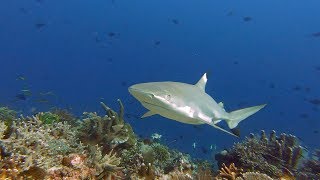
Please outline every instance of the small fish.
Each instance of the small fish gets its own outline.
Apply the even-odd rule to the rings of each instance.
[[[196,142],[195,141],[192,145],[192,146],[195,150],[196,146]]]
[[[42,99],[36,99],[35,102],[40,103],[49,103],[49,100],[41,98]]]
[[[270,83],[269,86],[269,88],[274,89],[275,88],[275,84],[274,83]]]
[[[309,101],[309,102],[315,105],[320,105],[320,99],[312,99],[307,101]]]
[[[108,35],[109,37],[113,37],[116,36],[116,33],[112,32],[109,32]]]
[[[230,11],[225,15],[229,16],[233,16],[234,14],[234,12],[232,11]]]
[[[31,96],[32,94],[31,90],[27,89],[22,89],[21,92],[26,96]]]
[[[155,41],[154,44],[156,46],[160,45],[160,41]]]
[[[245,16],[247,17],[243,17],[243,21],[248,22],[252,20],[253,19],[249,16]]]
[[[54,92],[53,91],[49,91],[47,92],[40,92],[39,94],[42,96],[55,96]]]
[[[180,24],[179,23],[179,20],[177,19],[172,19],[171,22],[176,25]]]
[[[109,58],[108,57],[107,62],[112,63],[113,62],[113,58]]]
[[[302,90],[301,89],[301,86],[297,85],[294,87],[293,86],[293,90],[298,91]]]
[[[39,30],[44,29],[42,28],[46,27],[47,24],[46,23],[38,22],[40,23],[35,23],[35,27]]]
[[[311,36],[314,37],[320,37],[320,31],[318,32],[312,33]]]
[[[22,81],[26,80],[25,76],[21,75],[18,75],[16,79],[17,80],[22,80]]]
[[[310,116],[308,114],[304,113],[300,114],[300,117],[303,118],[308,118]]]

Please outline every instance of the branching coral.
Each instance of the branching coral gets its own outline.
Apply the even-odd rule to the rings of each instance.
[[[296,137],[292,135],[282,134],[277,138],[275,131],[272,131],[268,139],[264,131],[262,131],[260,136],[256,136],[252,134],[241,143],[236,143],[230,151],[223,154],[221,153],[216,155],[216,159],[219,165],[225,163],[234,162],[237,166],[247,170],[263,172],[274,177],[280,177],[284,168],[288,169],[291,172],[295,172],[300,161],[303,153],[303,148],[299,144]]]
[[[215,178],[218,180],[222,179],[229,180],[235,180],[236,178],[241,176],[243,171],[243,169],[239,168],[236,167],[234,163],[231,163],[228,168],[225,164],[222,164],[222,166],[217,177]]]
[[[17,162],[20,170],[17,174],[21,176],[27,175],[30,171],[35,172],[35,170],[40,171],[45,171],[54,166],[60,163],[62,156],[70,153],[83,151],[84,147],[80,144],[79,144],[74,131],[71,126],[65,123],[47,124],[43,124],[38,115],[30,118],[22,119],[14,121],[11,128],[13,129],[10,137],[0,140],[3,158],[2,158],[3,162],[8,162],[14,159],[19,159]]]
[[[316,149],[312,154],[312,156],[311,158],[306,160],[303,162],[303,166],[299,169],[300,171],[298,175],[301,179],[320,179],[320,149]]]
[[[173,150],[171,150],[167,147],[158,143],[148,143],[138,142],[136,146],[133,148],[122,151],[121,156],[121,163],[125,168],[129,177],[133,178],[156,179],[162,176],[171,174],[172,176],[177,174],[185,176],[191,176],[194,166],[190,161],[190,157],[186,155]]]
[[[120,170],[123,169],[123,168],[119,166],[120,164],[120,158],[118,157],[117,156],[115,152],[114,154],[112,149],[108,154],[102,155],[101,148],[97,145],[95,146],[91,146],[89,154],[89,164],[96,169],[96,177],[99,179],[109,179],[112,177],[119,178],[118,173],[119,175]]]
[[[136,138],[134,133],[130,125],[124,122],[124,108],[120,100],[118,100],[120,106],[120,110],[119,114],[115,112],[103,103],[100,103],[106,111],[107,115],[101,117],[94,113],[84,113],[85,117],[82,122],[80,126],[78,135],[81,141],[86,144],[94,145],[98,144],[99,146],[103,147],[103,154],[113,149],[120,149],[127,148],[131,147],[136,144]]]

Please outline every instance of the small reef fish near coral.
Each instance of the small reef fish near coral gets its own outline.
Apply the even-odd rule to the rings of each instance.
[[[195,85],[177,82],[153,82],[136,84],[129,87],[129,91],[136,99],[140,101],[143,106],[150,110],[141,117],[143,118],[158,114],[164,117],[184,123],[197,125],[202,124],[207,124],[212,126],[229,134],[236,136],[240,136],[240,132],[237,128],[238,123],[265,107],[266,104],[255,106],[234,111],[229,113],[225,111],[224,106],[222,102],[218,103],[209,95],[205,91],[207,80],[207,74],[206,72]],[[225,120],[232,132],[230,132],[222,128],[217,125],[221,120]]]

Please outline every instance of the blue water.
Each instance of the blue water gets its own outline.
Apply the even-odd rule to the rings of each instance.
[[[269,131],[274,129],[278,132],[292,133],[300,138],[303,144],[311,148],[319,147],[320,129],[320,106],[308,101],[320,98],[320,37],[315,34],[320,31],[320,2],[316,0],[302,1],[261,1],[167,0],[158,1],[154,0],[54,0],[2,0],[0,4],[0,104],[14,109],[25,114],[40,111],[46,111],[55,106],[69,109],[79,117],[83,111],[94,111],[104,113],[98,102],[103,101],[114,109],[118,109],[117,98],[121,99],[126,107],[127,120],[133,127],[136,133],[146,138],[155,132],[163,135],[162,141],[170,146],[198,157],[212,158],[212,153],[228,147],[241,140],[230,136],[207,125],[195,126],[180,123],[156,116],[142,120],[138,118],[147,111],[128,93],[127,89],[131,84],[154,81],[174,81],[196,83],[204,72],[211,71],[206,90],[218,102],[223,101],[227,111],[267,103],[265,108],[239,124],[243,137],[251,132],[257,133],[262,129]],[[33,93],[25,100],[17,100],[16,96],[23,89],[28,89]],[[216,146],[216,149],[210,150],[210,145]],[[191,147],[196,141],[196,148]]]

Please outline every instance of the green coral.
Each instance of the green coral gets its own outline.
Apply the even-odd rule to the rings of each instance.
[[[14,120],[16,119],[17,113],[16,111],[12,110],[7,107],[0,107],[0,121],[4,122],[7,128],[3,130],[3,133],[2,133],[5,138],[6,138],[10,135],[12,131],[11,127],[13,123]]]
[[[12,121],[16,118],[17,114],[14,110],[12,110],[7,107],[0,107],[0,120],[5,121]]]
[[[52,112],[48,112],[42,113],[43,112],[39,113],[39,119],[42,123],[47,124],[52,124],[58,122],[60,122],[60,117],[56,114],[50,113]]]
[[[170,157],[170,153],[168,147],[160,144],[158,143],[154,143],[153,145],[152,143],[152,148],[154,152],[155,158],[155,159],[161,163],[168,161]]]

